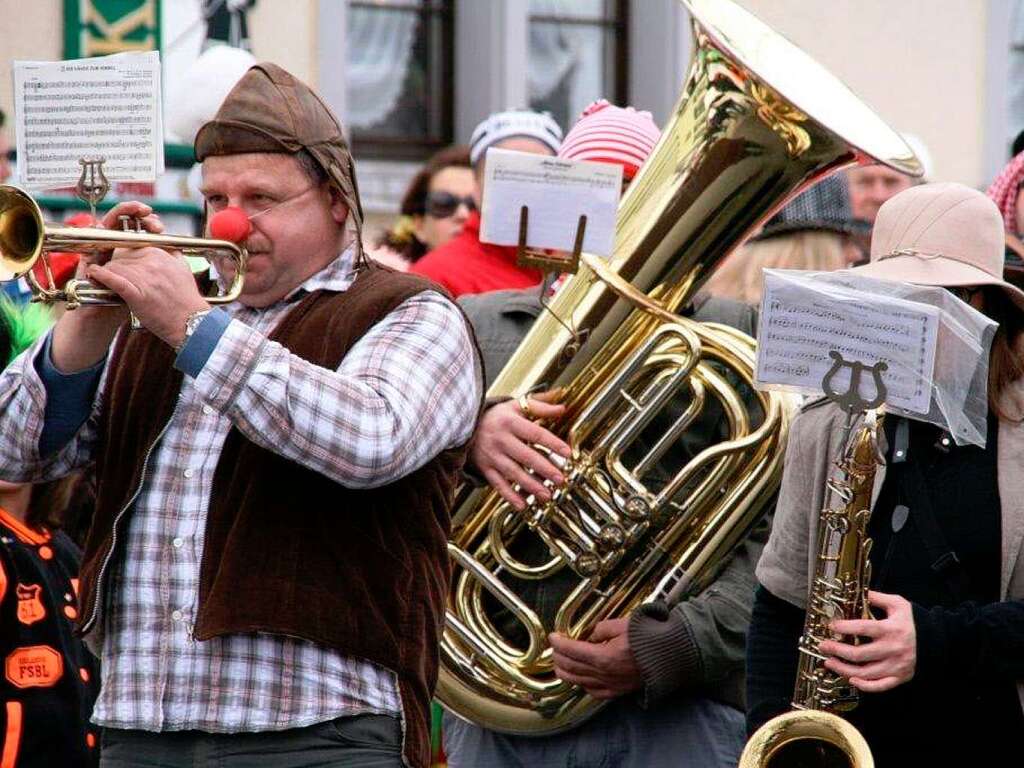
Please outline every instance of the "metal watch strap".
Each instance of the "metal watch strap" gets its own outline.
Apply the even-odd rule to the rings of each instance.
[[[186,318],[184,334],[182,341],[176,348],[175,352],[180,352],[187,343],[205,316],[210,313],[211,309],[205,309],[191,312]]]

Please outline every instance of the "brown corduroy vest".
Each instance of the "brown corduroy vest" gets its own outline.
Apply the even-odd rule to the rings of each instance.
[[[429,703],[437,674],[439,641],[450,574],[446,545],[450,528],[449,509],[466,448],[445,451],[418,470],[385,487],[354,491],[253,443],[232,428],[221,451],[210,498],[200,578],[196,639],[257,631],[296,636],[388,668],[397,674],[403,706],[406,759],[416,767],[429,763]],[[173,368],[173,350],[144,330],[126,335],[113,353],[101,417],[96,513],[85,546],[80,584],[82,612],[80,631],[88,631],[96,619],[108,561],[121,556],[126,525],[148,456],[173,414],[183,375]],[[301,299],[268,337],[306,360],[333,370],[367,330],[410,296],[438,287],[427,280],[374,266],[364,271],[344,293],[315,292]]]

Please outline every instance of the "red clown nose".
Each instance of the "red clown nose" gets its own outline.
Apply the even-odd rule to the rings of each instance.
[[[248,237],[252,230],[252,224],[244,211],[238,207],[230,206],[212,215],[209,225],[211,236],[215,239],[226,240],[237,244],[242,242]]]

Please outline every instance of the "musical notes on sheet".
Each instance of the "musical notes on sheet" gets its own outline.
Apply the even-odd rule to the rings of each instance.
[[[581,215],[587,216],[582,251],[602,256],[610,255],[614,243],[616,216],[622,185],[622,166],[615,164],[565,160],[548,156],[491,148],[486,157],[481,233],[482,242],[516,246],[518,242],[521,206],[529,208],[526,245],[535,248],[549,248],[564,251],[573,251],[578,221]]]
[[[888,369],[882,376],[888,390],[887,403],[914,413],[927,414],[930,406],[940,310],[930,305],[816,281],[805,273],[766,269],[758,341],[757,380],[759,386],[777,386],[812,395],[822,394],[822,379],[831,366],[829,350],[837,350],[846,359],[872,365],[881,360],[887,361]],[[835,384],[841,391],[849,382],[836,380]],[[874,392],[861,392],[867,400]],[[861,386],[871,384],[866,376]]]
[[[110,180],[136,182],[154,181],[163,170],[163,146],[160,87],[160,62],[158,52],[145,52],[57,62],[14,62],[17,146],[20,181],[27,187],[52,188],[74,185],[81,171],[79,158],[105,156],[104,173]]]

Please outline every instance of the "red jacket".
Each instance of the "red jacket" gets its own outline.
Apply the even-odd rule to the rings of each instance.
[[[463,231],[450,241],[429,252],[411,266],[409,271],[429,278],[442,285],[455,297],[464,294],[473,294],[512,288],[524,288],[539,284],[543,274],[538,270],[520,267],[516,263],[516,248],[480,242],[480,215],[475,211],[466,221]]]

